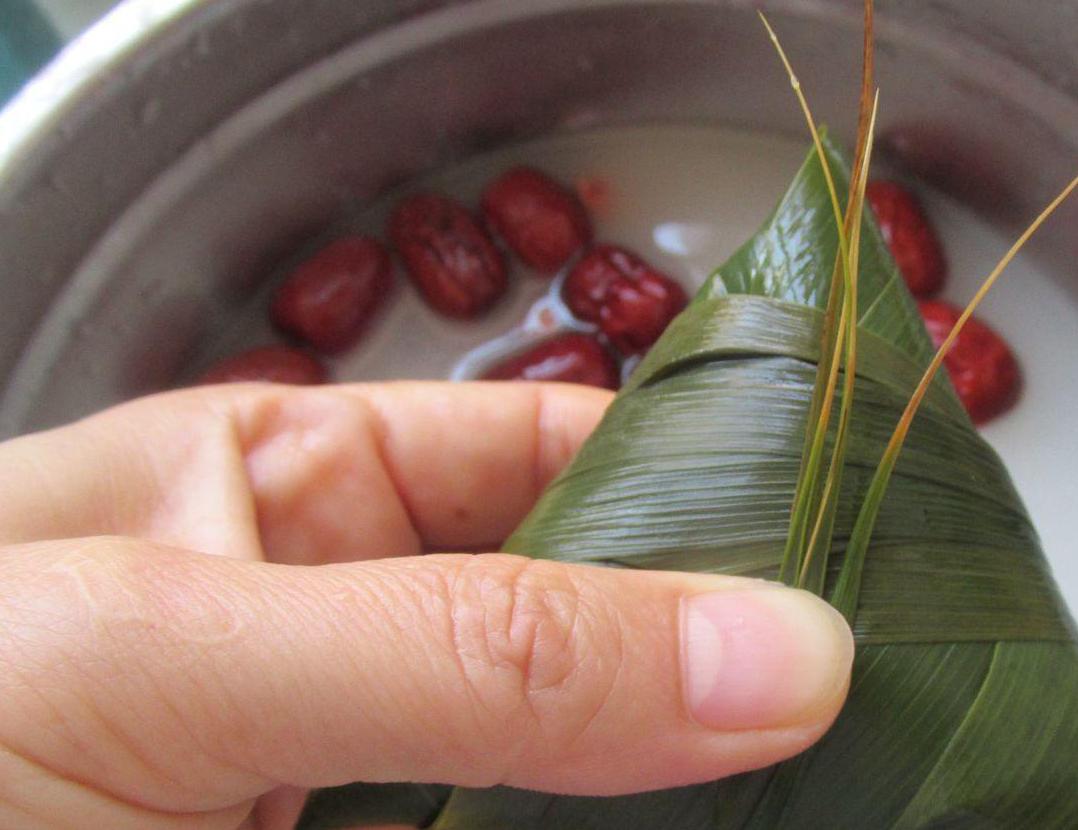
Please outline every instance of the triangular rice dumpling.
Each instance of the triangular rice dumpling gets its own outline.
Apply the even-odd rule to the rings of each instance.
[[[341,827],[334,821],[389,820],[423,823],[439,830],[732,830],[736,828],[972,828],[1067,830],[1078,827],[1078,642],[1026,512],[999,458],[975,431],[946,380],[935,382],[914,423],[891,482],[868,551],[854,627],[858,650],[849,700],[834,727],[815,748],[776,767],[692,787],[617,798],[564,797],[500,788],[485,790],[358,785],[315,794],[300,827]],[[775,577],[783,554],[819,351],[821,321],[836,258],[837,232],[818,154],[813,151],[764,227],[716,272],[643,362],[570,468],[556,480],[506,546],[508,551],[570,562]],[[861,240],[859,353],[856,390],[827,594],[842,562],[842,549],[885,444],[933,351],[918,313],[871,218],[866,215]],[[835,148],[825,145],[840,193],[845,191],[848,167]]]

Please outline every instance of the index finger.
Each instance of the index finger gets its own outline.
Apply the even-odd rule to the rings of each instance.
[[[472,549],[496,546],[524,516],[543,487],[568,461],[598,421],[609,400],[608,393],[583,387],[553,384],[403,382],[306,388],[254,384],[211,387],[164,394],[123,405],[75,425],[0,445],[0,541],[10,543],[117,533],[215,553],[301,564],[412,554],[425,549]]]

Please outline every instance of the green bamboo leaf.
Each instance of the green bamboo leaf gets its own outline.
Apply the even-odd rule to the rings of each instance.
[[[906,439],[867,549],[854,622],[858,651],[849,701],[832,730],[815,748],[777,767],[698,786],[621,798],[570,798],[505,789],[454,791],[431,825],[439,830],[625,830],[742,830],[746,828],[1008,828],[1078,828],[1078,651],[1074,628],[1059,597],[1030,521],[999,458],[974,430],[945,378],[935,380]],[[568,562],[777,577],[784,550],[816,376],[822,321],[837,250],[835,220],[817,155],[813,152],[763,229],[719,269],[650,353],[570,467],[551,486],[506,546],[509,551]],[[892,431],[933,351],[917,312],[870,216],[861,225],[856,384],[825,589],[833,590],[857,513]],[[850,173],[840,153],[825,145],[841,193]]]
[[[1078,742],[1078,720],[1073,713],[1078,694],[1078,675],[1073,644],[1004,642],[996,646],[994,658],[984,685],[958,731],[895,825],[897,830],[921,827],[938,813],[938,804],[958,801],[970,811],[977,811],[1002,827],[1071,828],[1078,826],[1078,781],[1074,756]],[[1001,760],[997,747],[1011,747],[1013,754],[1009,763]]]
[[[334,830],[358,826],[401,823],[420,826],[426,825],[435,818],[451,795],[452,787],[411,784],[352,784],[339,787],[327,788],[314,792],[308,800],[296,826],[296,830]]]
[[[1040,214],[1015,242],[983,282],[939,347],[907,403],[887,445],[862,504],[847,546],[845,561],[830,602],[852,622],[856,613],[865,559],[879,510],[909,428],[931,383],[942,367],[946,355],[976,308],[1034,232],[1045,222],[1078,185],[1076,176]]]
[[[830,280],[839,247],[823,171],[813,153],[798,173],[776,209],[760,231],[721,266],[702,291],[698,299],[725,294],[749,294],[781,299],[823,310],[826,304]],[[915,306],[871,216],[863,221],[860,260],[859,300],[861,329],[876,334],[925,367],[934,353]],[[850,166],[826,136],[823,143],[839,182],[840,201],[844,210]]]

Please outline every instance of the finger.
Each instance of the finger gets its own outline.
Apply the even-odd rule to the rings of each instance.
[[[92,784],[58,776],[55,771],[29,758],[0,746],[0,827],[24,830],[72,830],[86,828],[108,828],[112,830],[235,830],[251,810],[251,802],[240,802],[223,809],[190,812],[157,810],[132,800],[119,799]]]
[[[609,794],[688,784],[774,763],[808,747],[832,722],[846,693],[853,643],[842,617],[812,595],[754,580],[570,566],[503,555],[434,556],[311,568],[259,564],[160,550],[148,557],[136,542],[99,541],[68,551],[18,549],[5,559],[2,583],[13,601],[0,603],[0,629],[13,663],[4,673],[15,688],[1,699],[0,743],[44,762],[66,779],[92,782],[115,797],[174,811],[213,810],[284,784],[313,787],[354,781],[430,781],[477,787],[502,784],[568,793]]]
[[[193,390],[152,397],[123,405],[69,426],[0,443],[0,544],[15,544],[52,539],[114,534],[138,537],[209,553],[259,560],[262,555],[257,529],[256,509],[248,486],[246,466],[227,395],[210,396]]]
[[[310,791],[303,788],[282,786],[276,788],[258,799],[245,827],[240,830],[294,830]]]
[[[541,488],[560,470],[595,426],[609,400],[609,393],[569,385],[405,383],[303,389],[263,385],[223,386],[162,395],[125,405],[74,426],[0,445],[0,542],[12,543],[116,533],[206,552],[295,563],[311,563],[414,553],[433,548],[469,549],[499,543],[527,512]]]
[[[565,465],[597,423],[611,397],[607,392],[572,385],[504,384],[393,383],[342,387],[336,390],[307,390],[245,407],[236,421],[245,450],[266,558],[279,562],[308,563],[374,558],[446,548],[471,549],[485,544],[496,548],[526,514],[545,485]]]

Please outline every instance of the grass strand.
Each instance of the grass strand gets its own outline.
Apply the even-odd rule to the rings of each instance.
[[[775,32],[763,12],[757,12],[788,75],[790,84],[797,98],[813,141],[826,183],[839,237],[839,253],[835,273],[842,272],[841,283],[833,277],[830,291],[821,347],[821,357],[813,403],[810,409],[806,445],[795,490],[787,541],[780,570],[780,579],[788,584],[796,584],[800,571],[809,524],[821,483],[820,474],[824,444],[837,382],[832,383],[832,360],[837,361],[845,338],[843,320],[834,326],[835,310],[841,302],[845,311],[842,286],[848,284],[851,278],[849,270],[849,248],[845,226],[846,222],[819,131],[798,78]]]
[[[1029,239],[1078,185],[1077,175],[1045,208],[1016,241],[986,278],[960,316],[930,362],[894,430],[868,489],[851,534],[840,575],[830,602],[852,622],[856,614],[865,559],[870,539],[893,471],[903,444],[919,407],[943,361],[968,320],[1007,267]]]

